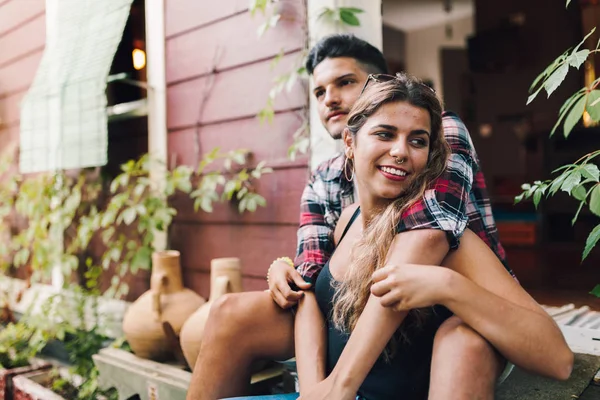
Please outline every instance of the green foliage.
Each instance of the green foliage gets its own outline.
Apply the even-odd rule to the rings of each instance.
[[[546,90],[548,97],[559,87],[566,77],[571,67],[579,69],[589,56],[598,52],[597,48],[593,50],[584,49],[580,50],[580,48],[590,36],[596,31],[594,27],[574,49],[568,50],[561,55],[540,74],[534,81],[529,90],[531,94],[527,100],[527,104],[531,103],[537,96],[542,89]],[[586,109],[593,121],[600,121],[600,112],[596,106],[598,103],[599,93],[595,90],[600,80],[596,80],[589,87],[583,88],[574,94],[564,103],[559,112],[559,117],[556,124],[550,133],[552,136],[562,122],[564,136],[568,137],[574,127],[581,118]]]
[[[0,331],[0,367],[7,369],[21,367],[29,365],[30,360],[38,354],[48,342],[50,335],[46,332],[29,326],[23,322],[10,323]]]
[[[593,215],[600,216],[600,171],[597,165],[591,161],[600,155],[600,149],[585,155],[573,163],[559,168],[553,172],[560,174],[553,179],[545,181],[537,181],[532,184],[526,184],[522,185],[523,193],[515,198],[515,203],[531,198],[537,208],[541,198],[555,195],[559,190],[565,192],[579,202],[579,206],[572,220],[572,224],[575,224],[582,209],[587,206]],[[532,103],[541,90],[545,89],[549,97],[560,85],[567,75],[571,67],[578,69],[585,63],[588,58],[599,51],[600,39],[594,49],[580,49],[597,28],[593,28],[577,46],[566,51],[554,60],[541,74],[536,77],[529,90],[530,94],[526,104]],[[569,136],[575,126],[586,112],[591,120],[596,123],[600,122],[600,101],[599,78],[579,90],[566,100],[560,109],[558,119],[550,134],[552,136],[562,123],[565,138]],[[589,233],[582,256],[582,261],[587,258],[600,239],[600,223]],[[590,293],[600,297],[600,285],[597,285]],[[570,5],[570,0],[566,0],[566,7]]]
[[[360,25],[360,21],[357,15],[362,13],[365,11],[359,8],[347,7],[340,7],[334,8],[324,7],[320,12],[318,16],[318,20],[325,20],[337,25],[345,25],[355,27]]]
[[[528,199],[532,199],[536,208],[543,197],[553,196],[559,191],[563,191],[580,202],[579,207],[572,221],[574,225],[582,208],[587,205],[591,212],[600,217],[600,171],[597,165],[591,161],[600,154],[599,150],[586,155],[574,163],[562,167],[553,172],[561,172],[558,176],[551,180],[543,181],[536,181],[532,184],[522,184],[523,193],[515,197],[515,203]],[[586,250],[583,254],[582,261],[587,257],[591,248],[586,245]],[[588,244],[592,243],[588,237]]]
[[[305,59],[308,52],[308,36],[305,31],[304,48],[300,55],[289,72],[277,76],[274,80],[274,85],[270,91],[265,106],[256,114],[261,124],[267,122],[272,123],[275,115],[275,101],[278,95],[284,91],[289,93],[294,87],[298,80],[308,78],[305,66]],[[317,19],[336,26],[341,29],[360,26],[360,20],[358,15],[365,11],[354,7],[324,7],[319,13]],[[306,154],[310,146],[310,134],[308,120],[306,109],[301,117],[301,125],[293,135],[293,142],[288,149],[288,158],[293,161],[300,154]],[[266,21],[258,27],[258,36],[261,37],[267,30],[275,27],[281,18],[280,14],[269,5],[276,3],[272,0],[250,0],[249,9],[253,16],[258,10],[265,16]],[[240,209],[252,209],[254,203],[260,205],[264,199],[253,202],[252,196],[246,201],[240,200]],[[271,62],[271,68],[277,66],[285,54],[282,48],[280,52]],[[247,202],[250,206],[246,208]]]

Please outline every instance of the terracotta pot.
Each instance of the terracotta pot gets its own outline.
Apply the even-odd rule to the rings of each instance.
[[[216,300],[225,294],[230,293],[242,292],[241,266],[239,258],[220,258],[211,260],[211,278],[210,297],[208,302],[197,310],[185,323],[181,331],[181,345],[186,360],[189,366],[193,369],[199,352],[206,322],[208,318],[211,306]]]
[[[180,256],[179,251],[163,251],[152,254],[152,270],[150,290],[146,292],[131,305],[124,316],[123,328],[126,338],[135,354],[140,357],[160,361],[172,359],[175,351],[163,328],[164,323],[169,323],[177,336],[187,318],[207,301],[189,289],[183,287],[181,275]]]

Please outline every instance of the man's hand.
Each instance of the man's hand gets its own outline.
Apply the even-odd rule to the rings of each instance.
[[[270,267],[268,276],[269,290],[272,299],[283,309],[289,308],[296,304],[303,295],[304,294],[302,290],[307,290],[311,287],[310,283],[304,281],[300,274],[291,266],[285,262],[281,261],[277,261]],[[301,290],[295,292],[290,286],[291,281]]]
[[[371,293],[379,298],[382,306],[391,308],[397,311],[404,311],[412,309],[428,307],[437,304],[441,304],[443,300],[453,273],[451,270],[443,267],[412,264],[402,264],[400,265],[388,265],[376,271],[373,275],[373,284],[371,288]]]

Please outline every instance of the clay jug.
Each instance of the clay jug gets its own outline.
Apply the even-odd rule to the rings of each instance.
[[[181,331],[181,345],[186,360],[190,368],[194,368],[196,360],[198,356],[206,322],[208,318],[211,306],[216,300],[225,294],[230,293],[242,292],[241,265],[239,258],[219,258],[211,260],[211,279],[210,296],[209,301],[197,310],[184,324]]]
[[[123,319],[123,331],[133,351],[137,356],[158,361],[173,359],[173,347],[163,328],[163,324],[167,323],[171,325],[173,331],[177,336],[187,318],[207,301],[191,290],[183,287],[181,274],[180,255],[179,251],[164,251],[152,253],[152,269],[150,289],[139,297],[128,309]]]

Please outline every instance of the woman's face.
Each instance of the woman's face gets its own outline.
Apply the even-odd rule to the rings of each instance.
[[[397,198],[408,186],[411,180],[426,168],[428,159],[430,144],[431,125],[430,116],[427,110],[412,105],[404,101],[384,104],[369,118],[353,139],[351,135],[344,135],[347,148],[350,152],[354,162],[355,181],[358,185],[359,193],[369,196],[371,202],[376,203]]]

